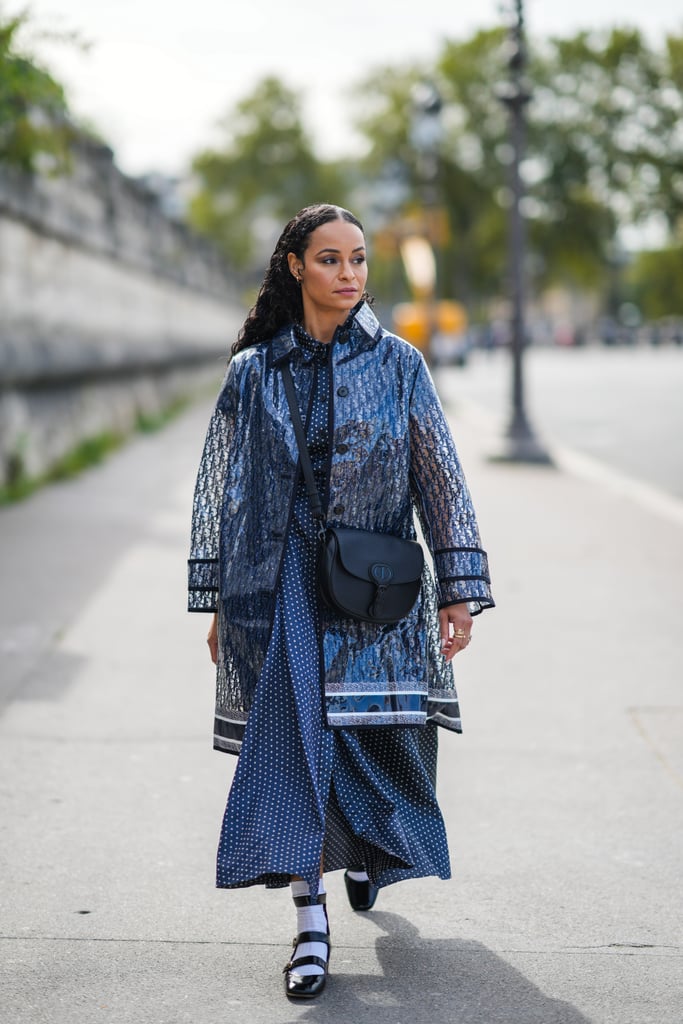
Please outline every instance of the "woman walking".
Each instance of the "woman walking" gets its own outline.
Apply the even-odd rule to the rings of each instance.
[[[381,327],[366,300],[366,245],[360,222],[348,211],[327,204],[307,207],[287,224],[278,242],[256,302],[240,332],[208,430],[195,489],[189,581],[189,610],[214,612],[207,642],[218,673],[214,747],[239,755],[225,813],[217,857],[217,886],[290,886],[297,914],[297,939],[285,973],[285,992],[292,999],[316,997],[325,986],[331,946],[323,873],[344,868],[348,899],[355,910],[370,910],[380,888],[403,879],[432,875],[450,878],[447,839],[435,793],[438,725],[459,733],[461,721],[450,660],[470,642],[473,615],[492,605],[486,556],[482,550],[471,501],[444,414],[420,352]],[[417,514],[433,558],[436,582],[425,567],[419,597],[406,616],[390,624],[351,618],[322,601],[316,581],[319,534],[285,385],[289,369],[315,481],[328,526],[352,528],[406,539],[415,538],[413,516]]]

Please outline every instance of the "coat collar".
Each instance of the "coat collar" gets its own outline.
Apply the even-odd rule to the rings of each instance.
[[[369,346],[382,334],[382,328],[377,318],[369,305],[364,301],[351,312],[343,328],[350,333],[351,339],[356,342],[356,346],[362,348]],[[313,357],[299,345],[293,325],[287,325],[279,330],[272,340],[269,347],[272,365],[276,367],[293,358],[297,358],[304,362],[309,362]]]

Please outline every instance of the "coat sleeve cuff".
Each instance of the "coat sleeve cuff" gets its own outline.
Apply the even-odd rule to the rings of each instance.
[[[493,607],[494,603],[491,592],[487,553],[479,548],[464,547],[439,550],[434,552],[435,573],[437,578],[438,600],[439,608],[458,603],[469,603],[471,614],[476,614],[487,607]]]
[[[188,612],[216,612],[218,595],[216,591],[196,591],[190,590],[188,593]]]
[[[188,611],[212,612],[217,610],[218,592],[218,559],[189,559],[188,564]]]

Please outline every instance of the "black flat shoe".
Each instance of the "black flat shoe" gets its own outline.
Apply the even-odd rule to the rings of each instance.
[[[327,948],[327,960],[312,955],[295,958],[288,963],[283,970],[285,977],[285,989],[287,997],[293,999],[309,999],[314,998],[322,992],[326,984],[331,946],[330,935],[325,933],[314,931],[305,931],[296,936],[293,941],[294,951],[300,943],[317,942],[325,944]],[[316,965],[323,969],[323,974],[301,974],[296,969],[301,966]]]
[[[348,871],[345,871],[344,878],[348,899],[351,907],[356,911],[368,911],[373,907],[379,891],[378,887],[373,884],[369,881],[359,881],[355,880],[349,876]]]

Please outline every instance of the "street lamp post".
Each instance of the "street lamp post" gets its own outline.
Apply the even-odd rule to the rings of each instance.
[[[425,79],[416,83],[412,91],[413,113],[411,125],[411,141],[418,156],[418,173],[424,207],[428,213],[436,207],[438,199],[438,149],[442,133],[440,118],[443,104],[442,99],[435,84]]]
[[[512,311],[511,323],[512,385],[512,408],[510,421],[506,433],[506,443],[500,459],[504,461],[543,464],[551,464],[551,459],[535,436],[526,414],[524,400],[523,358],[526,341],[524,310],[525,301],[524,286],[524,272],[526,249],[526,235],[522,209],[523,187],[521,171],[525,142],[525,110],[531,96],[523,75],[527,61],[524,37],[523,0],[515,0],[515,18],[510,27],[509,81],[499,91],[499,98],[509,111],[512,158],[510,164],[510,187],[511,195],[509,233],[509,269]]]
[[[420,289],[422,300],[426,302],[427,312],[427,338],[424,350],[425,357],[430,363],[432,354],[432,341],[436,328],[435,318],[439,281],[439,272],[437,255],[436,220],[438,209],[439,146],[442,133],[441,119],[442,99],[435,83],[425,78],[415,84],[412,91],[412,113],[410,139],[417,156],[417,165],[422,211],[420,232],[424,257],[422,262],[428,272]]]

